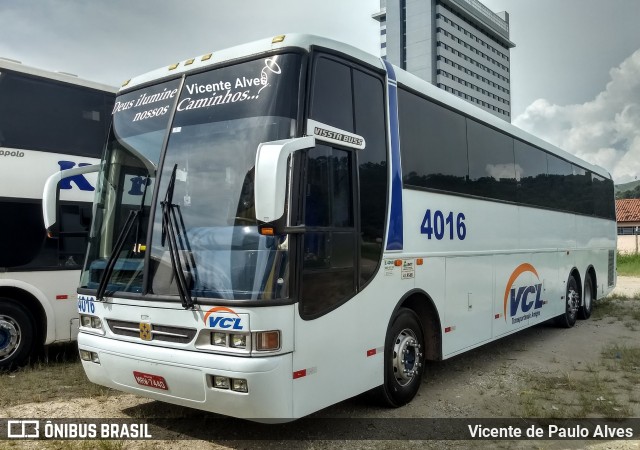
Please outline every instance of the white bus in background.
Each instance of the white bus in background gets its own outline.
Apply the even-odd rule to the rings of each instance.
[[[374,388],[386,404],[398,407],[410,401],[420,388],[425,360],[442,360],[552,318],[565,328],[589,317],[594,300],[609,293],[615,284],[616,231],[613,184],[609,174],[375,57],[344,44],[313,36],[286,35],[194,58],[128,81],[117,96],[112,127],[100,173],[90,242],[78,292],[81,322],[78,348],[87,377],[95,383],[171,403],[254,420],[295,419]],[[54,189],[45,193],[45,206],[55,203]],[[44,223],[50,227],[57,219],[48,212]]]
[[[96,179],[79,175],[62,182],[59,208],[60,234],[58,239],[47,239],[43,225],[41,203],[45,180],[57,171],[99,162],[107,133],[116,89],[104,85],[79,79],[74,76],[27,67],[15,61],[0,59],[0,370],[14,367],[26,361],[44,345],[76,339],[78,325],[76,289],[85,252]]]

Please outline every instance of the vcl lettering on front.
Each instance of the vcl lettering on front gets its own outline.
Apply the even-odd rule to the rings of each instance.
[[[241,324],[241,319],[239,318],[224,317],[218,316],[214,317],[210,316],[209,319],[209,326],[212,328],[218,328],[236,330],[243,330],[243,326]]]
[[[203,320],[206,326],[213,329],[236,331],[246,331],[248,328],[248,314],[238,314],[232,309],[225,307],[213,307],[205,313]]]

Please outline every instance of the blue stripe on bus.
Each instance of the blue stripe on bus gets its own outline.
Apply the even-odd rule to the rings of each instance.
[[[388,86],[388,102],[391,148],[391,200],[389,222],[387,238],[386,250],[403,250],[403,218],[401,164],[400,151],[400,144],[398,118],[397,89],[395,72],[391,64],[387,61],[383,60],[387,68]]]

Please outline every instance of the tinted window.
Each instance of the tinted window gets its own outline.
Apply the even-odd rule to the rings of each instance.
[[[615,220],[615,210],[614,191],[613,180],[607,179],[595,174],[592,174],[592,186],[594,202],[594,215]]]
[[[467,161],[466,127],[464,117],[413,94],[399,89],[398,105],[403,178],[404,184],[408,185],[460,192],[464,191],[465,180],[468,172]]]
[[[85,255],[88,230],[91,219],[91,204],[66,203],[60,204],[58,214],[59,235],[58,239],[50,239],[46,237],[42,215],[41,201],[22,201],[8,201],[0,202],[0,215],[12,219],[0,221],[0,267],[13,270],[48,269],[79,269]]]
[[[315,120],[350,132],[354,132],[352,97],[351,70],[348,66],[323,57],[316,59],[314,74],[314,84],[311,101],[310,117]]]
[[[497,199],[515,201],[516,197],[516,177],[514,160],[513,139],[497,131],[471,120],[467,120],[467,132],[469,167],[469,180],[468,193],[475,195]]]
[[[549,206],[556,209],[572,211],[570,195],[571,193],[571,184],[568,177],[573,176],[573,169],[571,164],[553,155],[548,155],[548,166],[549,186],[552,202]]]
[[[360,188],[360,217],[361,221],[360,246],[360,282],[365,283],[372,277],[381,260],[386,210],[387,184],[387,159],[386,146],[385,107],[382,81],[372,76],[354,69],[353,75],[355,118],[356,133],[365,138],[366,146],[364,150],[356,152],[358,160]]]
[[[305,198],[305,223],[308,231],[304,234],[303,255],[302,291],[300,310],[302,316],[311,317],[323,314],[353,295],[355,291],[355,258],[357,245],[353,214],[353,179],[352,152],[335,149],[323,145],[319,145],[307,153],[307,168]]]
[[[569,189],[572,201],[571,206],[571,211],[582,214],[592,215],[594,211],[591,177],[591,173],[580,167],[572,165],[572,174],[569,178]]]
[[[99,158],[105,142],[115,95],[87,88],[3,70],[0,74],[0,146],[54,152]]]
[[[517,185],[517,201],[526,204],[538,206],[548,206],[552,203],[551,198],[551,193],[548,186],[547,167],[547,154],[536,148],[514,139],[515,166]]]

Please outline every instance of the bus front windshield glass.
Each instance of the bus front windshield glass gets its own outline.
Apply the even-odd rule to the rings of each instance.
[[[87,255],[80,286],[89,289],[97,289],[119,236],[129,217],[135,213],[136,218],[118,254],[114,255],[115,264],[107,285],[107,291],[143,292],[143,264],[152,195],[163,143],[169,125],[170,111],[175,102],[180,84],[180,79],[171,81],[118,96],[114,105],[112,123],[96,191],[95,208]]]
[[[122,121],[114,120],[114,129],[107,153],[97,205],[104,212],[97,218],[83,280],[83,287],[97,288],[101,273],[123,229],[128,229],[107,286],[107,291],[126,291],[178,297],[179,287],[184,285],[194,299],[211,298],[245,300],[279,299],[288,297],[289,268],[288,243],[285,238],[261,236],[258,232],[254,204],[254,169],[256,152],[260,143],[295,137],[301,58],[299,54],[283,54],[262,58],[186,76],[179,91],[174,92],[181,80],[175,80],[175,86],[155,86],[149,96],[163,93],[170,105],[166,112],[162,95],[157,95],[145,105],[142,92],[132,93],[130,109],[123,110]],[[128,125],[166,121],[173,111],[173,119],[156,135],[149,131],[122,139],[118,134],[120,122],[129,121]],[[131,210],[141,210],[132,226],[125,226]],[[162,167],[156,171],[166,136],[168,136]],[[142,278],[145,260],[150,262],[146,287]]]
[[[173,295],[177,293],[176,278],[169,246],[172,233],[179,251],[173,257],[185,275],[186,286],[193,297],[250,300],[283,298],[288,296],[288,252],[286,238],[260,236],[258,232],[254,206],[254,166],[259,143],[295,137],[300,61],[299,55],[278,55],[189,76],[185,80],[176,108],[161,176],[151,239],[151,290],[154,294]],[[173,225],[163,224],[163,214],[167,214]]]

